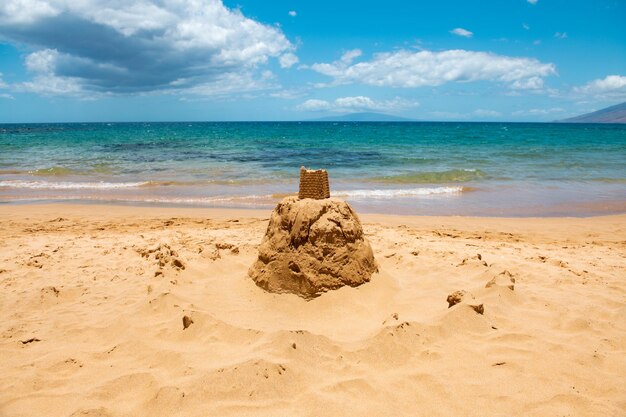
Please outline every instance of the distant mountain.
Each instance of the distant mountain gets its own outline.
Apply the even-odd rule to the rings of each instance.
[[[626,102],[609,107],[590,113],[566,119],[560,120],[557,122],[572,123],[626,123]]]
[[[380,113],[368,112],[362,112],[358,113],[353,113],[336,116],[332,116],[315,119],[310,121],[338,122],[409,122],[414,120],[406,118],[390,115]]]

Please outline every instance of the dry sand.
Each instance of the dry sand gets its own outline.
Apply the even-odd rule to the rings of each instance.
[[[247,275],[266,227],[269,212],[62,205],[0,206],[0,416],[187,416],[225,415],[318,416],[325,415],[498,416],[626,416],[626,215],[581,219],[497,219],[491,218],[360,216],[381,269],[369,282],[357,288],[345,287],[308,301],[294,295],[265,293]],[[462,302],[448,309],[447,296],[457,290],[466,291]],[[469,306],[483,304],[481,315]]]
[[[292,196],[282,200],[272,212],[265,235],[258,249],[258,259],[250,268],[249,275],[258,286],[268,291],[279,293],[294,293],[307,299],[316,297],[330,290],[335,290],[346,285],[356,287],[370,281],[372,273],[379,271],[371,247],[364,236],[362,226],[356,214],[349,204],[342,199],[334,198],[315,199]]]

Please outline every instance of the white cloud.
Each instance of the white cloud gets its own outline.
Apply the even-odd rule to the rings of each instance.
[[[404,99],[397,97],[391,100],[382,100],[378,101],[366,96],[339,97],[333,101],[329,101],[316,99],[310,99],[295,107],[297,110],[306,111],[329,111],[342,113],[343,112],[349,112],[369,110],[370,111],[398,111],[413,107],[418,106],[419,102]]]
[[[268,94],[270,97],[289,100],[298,98],[303,97],[306,93],[306,89],[302,88],[296,88],[292,89],[283,89],[278,91],[272,92]]]
[[[454,112],[446,111],[434,111],[428,112],[428,115],[432,117],[437,120],[480,120],[496,118],[502,116],[502,113],[494,110],[486,109],[477,109],[467,113]]]
[[[293,10],[292,10],[288,12],[289,16],[295,17],[297,16],[297,12]]]
[[[293,53],[295,48],[278,28],[260,23],[244,16],[240,11],[228,9],[220,0],[84,0],[77,1],[57,0],[3,0],[0,4],[0,39],[40,49],[26,57],[26,67],[40,77],[22,85],[31,85],[33,91],[38,90],[42,79],[54,79],[56,87],[47,89],[62,94],[61,87],[66,84],[68,94],[74,94],[76,85],[81,90],[91,93],[141,93],[158,91],[189,90],[196,86],[212,85],[228,74],[258,75],[259,67],[276,57],[283,66],[298,59]]]
[[[283,68],[289,68],[300,61],[299,60],[298,58],[295,54],[291,53],[287,53],[279,57],[279,63],[282,69]]]
[[[363,52],[359,49],[354,49],[346,52],[342,55],[340,61],[346,64],[350,64],[355,59],[361,56]]]
[[[378,54],[371,60],[352,64],[353,60],[362,54],[358,49],[344,54],[340,60],[330,63],[317,63],[309,67],[315,71],[333,78],[335,84],[359,83],[377,86],[412,88],[426,86],[437,86],[450,82],[494,81],[508,84],[515,88],[521,88],[526,84],[538,84],[535,78],[539,79],[556,74],[555,66],[550,63],[543,63],[533,58],[522,58],[497,55],[492,53],[461,50],[451,50],[436,52],[426,50],[416,51],[402,50]]]
[[[468,38],[473,36],[473,32],[470,31],[463,28],[456,28],[452,30],[451,29],[450,33],[463,37],[467,37]]]
[[[565,109],[558,107],[554,107],[550,108],[542,109],[536,108],[525,110],[520,110],[510,113],[514,116],[542,116],[554,114],[561,113],[565,111]]]
[[[313,99],[309,99],[304,102],[296,107],[296,109],[304,111],[326,111],[332,109],[332,104],[325,100]]]
[[[83,91],[79,82],[75,79],[67,77],[59,77],[52,75],[37,75],[30,81],[10,85],[12,89],[19,92],[26,92],[35,93],[43,95],[62,95],[77,96],[82,95]]]
[[[541,78],[536,76],[525,79],[517,80],[511,84],[511,88],[515,90],[539,90],[543,89],[544,85],[544,80]]]
[[[0,80],[0,87],[9,88],[14,91],[19,92],[27,92],[45,95],[74,95],[79,96],[83,92],[79,81],[70,77],[61,77],[54,75],[57,60],[59,55],[58,51],[51,49],[45,49],[27,55],[25,61],[26,68],[31,72],[35,73],[34,77],[29,81],[8,85]]]
[[[538,0],[527,0],[528,2],[529,3],[534,5],[537,4]]]
[[[0,89],[5,88],[9,87],[8,86],[3,80],[3,75],[0,71]]]
[[[4,0],[0,5],[0,17],[2,17],[0,23],[11,23],[26,24],[31,23],[43,18],[55,16],[59,14],[61,11],[45,0]]]
[[[26,56],[25,63],[27,69],[32,72],[45,73],[50,73],[54,71],[57,58],[58,60],[58,51],[54,49],[45,49],[30,54]]]
[[[568,36],[566,32],[556,32],[554,35],[555,38],[562,39],[566,39]]]
[[[574,87],[574,94],[593,97],[599,99],[626,99],[626,76],[618,75],[609,75],[602,79],[595,79],[582,86]]]
[[[524,23],[523,22],[522,27],[526,30],[530,30],[530,26],[528,24]]]
[[[502,115],[500,112],[494,110],[484,109],[476,109],[478,110],[474,110],[471,114],[473,116],[479,117],[490,118],[498,117]]]
[[[9,99],[13,100],[14,98],[13,96],[7,93],[0,93],[0,98]]]

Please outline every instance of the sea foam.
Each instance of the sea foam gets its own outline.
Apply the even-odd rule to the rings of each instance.
[[[46,189],[61,190],[100,189],[104,190],[111,189],[119,189],[140,187],[146,185],[146,182],[57,182],[37,181],[15,180],[4,180],[0,182],[0,187],[30,189]]]
[[[432,195],[451,194],[458,194],[464,192],[464,187],[458,186],[443,186],[441,187],[425,187],[405,189],[387,189],[357,190],[337,191],[332,193],[333,196],[360,199],[368,198],[385,199],[400,197],[415,197]]]

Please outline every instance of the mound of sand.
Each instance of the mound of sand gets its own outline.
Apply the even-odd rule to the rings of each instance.
[[[264,238],[260,246],[258,259],[249,270],[249,274],[260,287],[272,292],[287,292],[294,293],[304,298],[312,298],[320,295],[324,292],[347,285],[355,287],[369,281],[372,273],[377,271],[377,266],[369,243],[365,240],[360,222],[356,214],[346,202],[340,199],[332,198],[318,200],[287,197],[280,202],[273,212]]]

